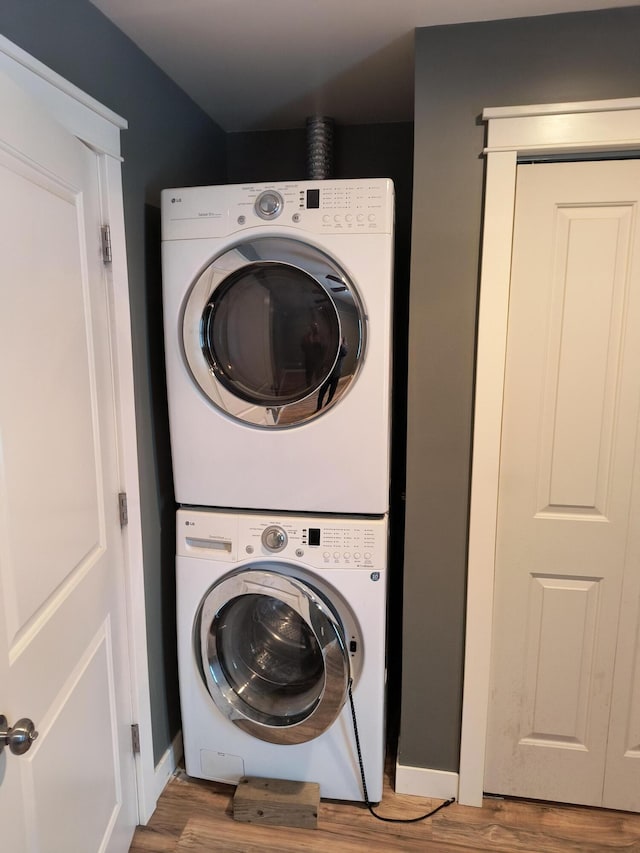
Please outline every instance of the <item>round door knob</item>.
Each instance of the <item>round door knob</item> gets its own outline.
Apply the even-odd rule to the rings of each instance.
[[[285,532],[282,528],[276,525],[273,525],[268,527],[263,531],[262,540],[264,547],[273,552],[278,552],[285,548],[288,540],[287,534]]]
[[[38,737],[38,733],[35,729],[34,723],[29,718],[21,718],[13,727],[9,727],[6,716],[0,715],[0,755],[7,745],[14,755],[21,755],[27,752],[30,748],[33,741]]]

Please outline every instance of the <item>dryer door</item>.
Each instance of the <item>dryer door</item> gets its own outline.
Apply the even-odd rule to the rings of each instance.
[[[218,256],[199,276],[189,292],[183,315],[183,343],[186,360],[197,385],[210,401],[234,418],[263,427],[281,427],[299,424],[326,412],[347,391],[361,364],[365,342],[364,313],[352,281],[331,257],[311,245],[287,238],[265,236],[241,243]]]
[[[294,744],[309,741],[325,732],[338,716],[346,700],[350,673],[350,664],[343,626],[328,601],[308,583],[297,578],[261,568],[246,568],[226,576],[214,585],[203,600],[196,623],[196,634],[203,677],[210,695],[220,711],[242,729],[262,740],[278,744]]]

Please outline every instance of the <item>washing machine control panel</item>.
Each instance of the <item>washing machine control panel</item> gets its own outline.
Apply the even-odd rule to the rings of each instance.
[[[383,570],[387,564],[388,526],[386,517],[364,518],[345,518],[329,516],[313,517],[290,514],[274,515],[257,515],[250,513],[223,513],[214,511],[185,509],[178,511],[177,534],[177,554],[221,561],[238,562],[253,558],[277,557],[305,564],[319,570],[345,568],[362,568],[373,572]]]
[[[394,217],[394,191],[390,179],[376,179],[279,182],[271,184],[247,184],[211,187],[190,187],[162,191],[162,240],[196,239],[240,234],[243,230],[272,223],[289,228],[319,234],[375,234],[392,232]]]

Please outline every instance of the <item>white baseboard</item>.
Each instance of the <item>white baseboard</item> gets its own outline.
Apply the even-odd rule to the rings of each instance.
[[[396,763],[395,786],[396,793],[405,794],[437,799],[448,799],[452,797],[457,799],[459,774],[456,772],[444,771],[401,765]]]
[[[154,791],[156,802],[159,798],[166,785],[181,759],[183,754],[182,734],[180,730],[172,742],[170,746],[165,752],[156,766],[154,776]]]

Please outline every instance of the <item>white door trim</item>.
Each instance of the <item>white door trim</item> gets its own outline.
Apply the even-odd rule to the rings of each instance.
[[[117,423],[121,488],[128,496],[128,524],[123,530],[129,651],[132,677],[132,721],[139,724],[141,750],[136,759],[139,823],[146,823],[155,808],[158,795],[153,756],[146,631],[140,503],[128,282],[121,174],[120,131],[127,128],[127,122],[51,70],[4,37],[0,35],[0,69],[43,105],[43,109],[67,130],[96,151],[100,163],[103,198],[103,214],[111,229],[112,261],[108,275],[112,286],[111,316],[110,320],[115,379],[114,391]]]
[[[572,154],[588,156],[598,152],[640,151],[640,98],[484,109],[483,119],[488,122],[487,159],[479,312],[469,539],[465,665],[458,802],[481,807],[482,801],[489,697],[495,550],[503,394],[517,160],[521,156]]]

